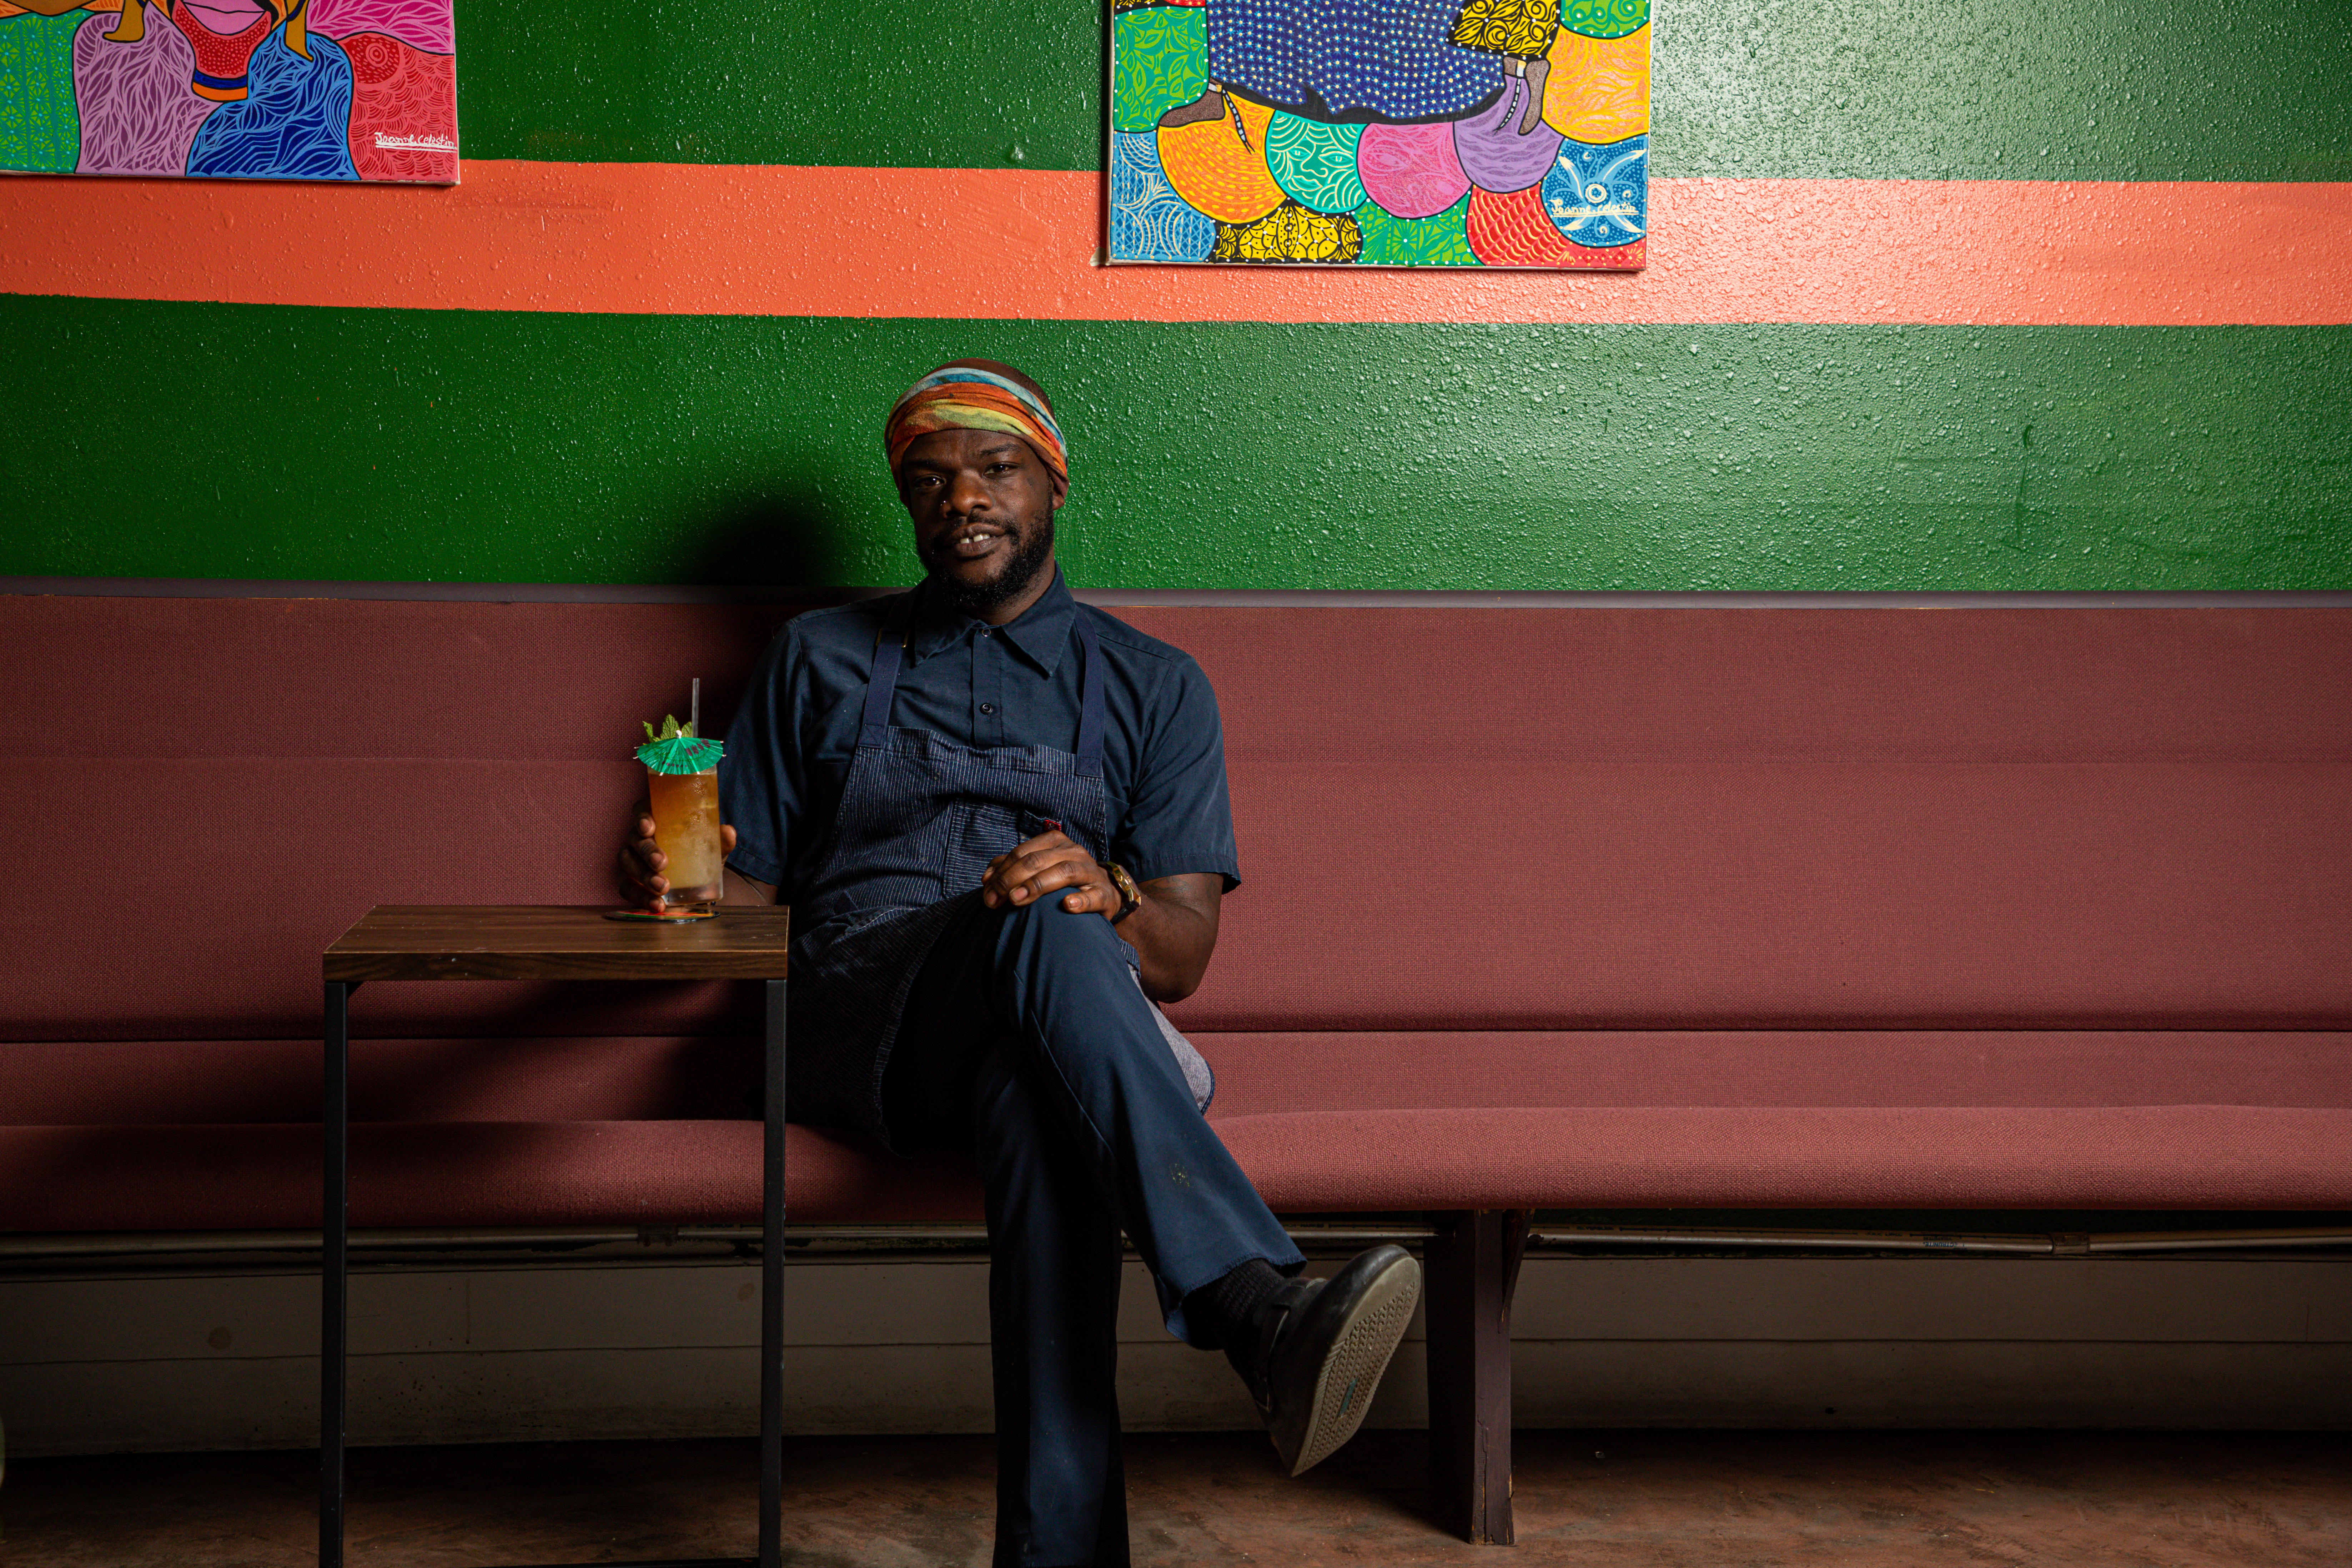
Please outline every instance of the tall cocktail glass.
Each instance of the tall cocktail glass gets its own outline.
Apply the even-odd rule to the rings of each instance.
[[[661,873],[670,884],[665,900],[673,905],[715,901],[723,897],[723,864],[717,768],[699,773],[682,775],[649,772],[647,780],[656,847],[667,860]]]
[[[645,764],[656,847],[667,859],[660,873],[669,884],[664,900],[672,907],[716,901],[724,897],[723,855],[717,764],[724,752],[720,742],[696,739],[691,725],[681,727],[667,718],[660,733],[646,726],[653,740],[637,750],[638,760]]]

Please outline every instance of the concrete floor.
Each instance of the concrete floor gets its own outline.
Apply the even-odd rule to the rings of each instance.
[[[1291,1568],[1452,1563],[1699,1568],[1763,1565],[2099,1564],[2101,1568],[2271,1568],[2352,1563],[2352,1434],[1746,1432],[1524,1432],[1517,1436],[1518,1548],[1469,1548],[1428,1522],[1422,1434],[1372,1431],[1299,1482],[1282,1478],[1259,1435],[1138,1435],[1129,1439],[1131,1530],[1138,1568],[1275,1562]],[[753,1444],[734,1442],[548,1444],[357,1450],[352,1457],[352,1568],[425,1568],[748,1552],[754,1533]],[[0,1498],[5,1568],[268,1568],[313,1563],[315,1456],[302,1451],[32,1459],[11,1463]],[[984,1436],[794,1439],[787,1449],[787,1560],[802,1568],[982,1568],[989,1562],[992,1463]]]

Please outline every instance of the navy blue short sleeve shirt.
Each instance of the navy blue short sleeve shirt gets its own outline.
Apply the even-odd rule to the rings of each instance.
[[[1221,873],[1229,890],[1240,882],[1218,711],[1210,681],[1191,656],[1101,611],[1077,603],[1058,575],[1047,593],[1013,623],[994,628],[945,606],[919,589],[889,722],[975,748],[1041,744],[1073,752],[1079,721],[1083,656],[1073,628],[1079,615],[1091,619],[1106,665],[1105,778],[1112,840],[1109,855],[1140,881],[1185,873]],[[720,774],[722,814],[739,836],[729,864],[744,875],[777,885],[786,903],[816,877],[858,737],[873,647],[895,596],[807,613],[790,622],[765,651],[728,732]]]

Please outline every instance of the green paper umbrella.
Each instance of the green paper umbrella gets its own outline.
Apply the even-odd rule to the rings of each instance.
[[[712,769],[723,756],[722,742],[697,738],[692,723],[681,727],[673,716],[666,716],[664,724],[658,732],[649,722],[645,725],[649,742],[637,748],[634,755],[651,772],[669,775],[695,774]]]

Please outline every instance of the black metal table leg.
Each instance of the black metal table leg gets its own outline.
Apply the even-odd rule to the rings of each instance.
[[[782,1313],[785,1252],[785,1030],[786,980],[775,979],[765,983],[762,1268],[760,1372],[761,1414],[759,1553],[760,1568],[781,1568],[781,1525],[782,1445]]]
[[[349,998],[359,982],[324,984],[325,1091],[323,1107],[320,1527],[318,1559],[320,1568],[343,1568],[344,1548],[349,1268]],[[758,1563],[761,1568],[782,1568],[782,1322],[785,1204],[785,984],[783,979],[766,982],[764,1046],[763,1206],[761,1332],[760,1364],[761,1422]],[[604,1568],[737,1568],[745,1559],[729,1558],[609,1563]]]
[[[348,1268],[349,996],[356,984],[328,982],[324,987],[324,1067],[321,1297],[320,1534],[318,1559],[321,1568],[341,1568],[343,1559],[347,1383]]]

